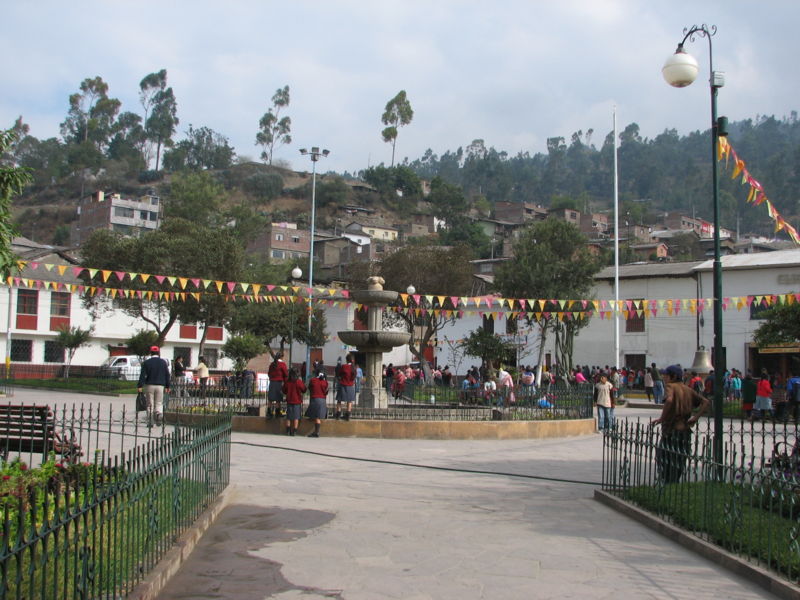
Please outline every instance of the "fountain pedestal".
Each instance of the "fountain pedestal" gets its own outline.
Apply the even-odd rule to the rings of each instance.
[[[356,331],[351,330],[338,332],[339,338],[345,343],[356,347],[358,351],[364,353],[366,359],[365,380],[362,386],[358,402],[360,406],[371,408],[388,408],[389,395],[382,384],[383,353],[388,352],[393,348],[408,343],[411,334],[404,332],[382,330],[382,309],[397,298],[399,292],[382,289],[383,279],[376,277],[369,277],[367,290],[355,290],[351,292],[351,298],[358,303],[367,306],[368,329]]]

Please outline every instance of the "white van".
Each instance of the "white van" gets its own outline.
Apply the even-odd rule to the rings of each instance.
[[[141,365],[140,358],[135,355],[122,355],[120,356],[112,356],[102,363],[98,371],[98,376],[129,381],[138,381],[141,370]]]

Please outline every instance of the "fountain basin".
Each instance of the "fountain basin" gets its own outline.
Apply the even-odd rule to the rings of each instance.
[[[399,295],[397,291],[385,290],[350,290],[350,298],[359,304],[371,306],[385,306],[395,301]]]
[[[338,335],[341,341],[349,345],[355,346],[360,352],[378,352],[382,353],[391,351],[392,348],[403,345],[409,342],[411,333],[396,331],[358,330],[356,331],[339,331]]]

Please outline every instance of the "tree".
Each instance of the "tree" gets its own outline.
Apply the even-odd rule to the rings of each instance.
[[[403,247],[383,258],[377,266],[379,273],[385,280],[385,289],[404,292],[410,284],[415,287],[418,300],[427,310],[432,308],[425,296],[464,296],[471,290],[472,280],[471,250],[463,245],[447,248],[429,244]],[[436,333],[455,320],[455,315],[448,316],[444,311],[425,310],[417,314],[414,310],[401,310],[398,314],[406,330],[413,334],[408,348],[421,364],[427,380],[431,380],[431,368],[424,354]],[[354,270],[351,285],[363,287],[365,278]]]
[[[165,205],[165,216],[179,218],[207,226],[218,225],[220,218],[220,209],[224,196],[224,191],[211,174],[206,171],[177,173],[172,179],[169,187],[168,200]]]
[[[401,90],[395,97],[388,101],[381,119],[383,124],[388,126],[382,132],[382,137],[385,142],[391,142],[392,146],[392,157],[390,166],[394,166],[396,140],[398,133],[398,127],[408,125],[413,118],[413,111],[405,91]]]
[[[125,342],[129,352],[137,356],[142,360],[150,354],[151,346],[160,346],[159,335],[156,331],[150,330],[139,330]]]
[[[231,359],[234,363],[234,367],[236,371],[240,371],[244,369],[249,361],[265,351],[265,347],[262,341],[254,335],[249,333],[236,335],[230,336],[222,348],[223,355]]]
[[[67,354],[67,358],[64,375],[64,379],[68,379],[71,363],[77,350],[81,347],[87,345],[93,334],[93,328],[85,329],[78,327],[64,327],[58,330],[60,331],[54,341],[57,345],[66,350]]]
[[[534,224],[525,229],[513,246],[514,258],[498,266],[495,281],[496,288],[506,297],[548,299],[545,307],[541,307],[541,313],[558,312],[564,310],[557,301],[588,298],[593,285],[593,277],[601,265],[586,247],[586,239],[574,225],[554,218]],[[544,346],[548,330],[554,333],[558,364],[560,368],[569,368],[572,364],[572,345],[579,329],[589,321],[570,318],[558,319],[555,314],[547,318],[542,314],[541,320],[527,319],[530,325],[534,320],[540,329],[539,365],[537,375],[540,381]]]
[[[146,138],[151,142],[156,144],[156,155],[155,170],[158,171],[162,146],[171,146],[174,133],[179,122],[177,115],[177,105],[172,88],[167,86],[167,71],[163,68],[160,72],[152,73],[144,77],[140,83],[140,100],[145,112],[144,118]]]
[[[167,218],[159,229],[136,238],[125,237],[109,230],[95,230],[83,247],[83,265],[99,269],[168,275],[179,277],[224,281],[238,281],[242,273],[244,254],[242,246],[230,230],[209,227],[179,218]],[[145,293],[164,289],[155,277],[151,277],[145,283],[138,279],[126,284],[132,289],[143,292],[132,297],[116,297],[113,302],[127,314],[142,320],[155,330],[158,336],[157,345],[162,345],[168,333],[177,320],[187,323],[199,323],[204,325],[202,343],[209,325],[222,325],[233,303],[228,301],[223,293],[207,290],[197,299],[189,294],[184,302]],[[96,296],[86,293],[83,303],[96,314],[111,308],[108,298]]]
[[[108,148],[108,157],[120,161],[127,163],[127,171],[134,174],[144,169],[146,164],[142,150],[145,134],[144,130],[141,125],[141,117],[135,113],[125,112],[119,116],[113,129],[114,134],[110,141]]]
[[[61,125],[61,131],[66,142],[78,145],[84,143],[91,142],[99,152],[104,150],[108,143],[111,135],[117,114],[121,106],[121,102],[117,99],[109,98],[107,94],[109,87],[100,76],[93,78],[86,78],[80,85],[80,91],[69,96],[69,102],[70,108],[66,119]]]
[[[256,136],[256,145],[261,145],[263,150],[260,158],[272,166],[275,146],[291,143],[292,139],[290,135],[291,127],[291,120],[289,116],[280,117],[281,110],[289,105],[290,99],[289,86],[277,89],[272,98],[272,105],[259,121],[259,130]]]
[[[434,215],[442,219],[449,219],[456,215],[466,215],[469,207],[466,199],[460,186],[455,185],[445,182],[442,178],[437,176],[431,180],[430,191],[427,199],[432,205]]]
[[[754,342],[760,347],[782,344],[791,344],[800,342],[800,304],[794,303],[776,306],[763,313],[765,320],[755,331],[753,337]]]
[[[30,169],[23,167],[7,166],[3,160],[0,164],[0,277],[4,281],[16,269],[17,259],[12,250],[11,246],[15,231],[11,217],[11,203],[12,197],[20,193],[32,178]],[[17,138],[17,134],[11,130],[0,131],[0,156],[4,156]]]
[[[484,364],[491,364],[496,367],[502,362],[510,362],[509,359],[515,356],[515,346],[483,328],[480,328],[471,332],[467,338],[460,344],[466,354],[481,359]]]
[[[198,170],[207,169],[224,169],[232,166],[234,155],[234,150],[229,144],[228,138],[207,127],[201,127],[196,129],[190,124],[186,139],[180,141],[175,146],[165,153],[164,162],[164,168],[171,171],[178,171],[184,169]]]

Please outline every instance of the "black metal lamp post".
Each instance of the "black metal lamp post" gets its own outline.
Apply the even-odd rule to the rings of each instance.
[[[718,171],[717,162],[719,137],[727,134],[727,118],[717,116],[717,99],[718,89],[724,86],[724,73],[713,71],[712,37],[716,34],[717,26],[702,25],[684,29],[684,39],[679,43],[674,54],[669,57],[662,68],[662,73],[666,81],[674,87],[684,87],[690,85],[695,79],[699,70],[697,61],[683,49],[687,40],[694,41],[695,34],[708,39],[709,49],[709,82],[711,94],[712,187],[713,191],[714,250],[713,273],[713,294],[714,298],[713,315],[714,342],[713,346],[714,386],[713,406],[714,426],[713,452],[715,461],[720,466],[722,461],[723,421],[723,377],[725,369],[725,353],[723,343],[722,312],[722,270],[720,256],[720,221]]]
[[[289,366],[291,367],[293,364],[292,359],[294,339],[295,311],[294,307],[295,303],[293,300],[292,305],[290,327],[290,334],[289,357]],[[297,280],[302,276],[302,271],[297,265],[291,270],[291,275],[292,279]]]
[[[311,366],[310,362],[311,356],[311,344],[312,330],[313,308],[312,300],[313,292],[313,273],[314,251],[315,223],[315,202],[316,180],[316,163],[321,157],[325,158],[331,153],[326,148],[320,151],[320,147],[312,147],[310,151],[304,148],[299,150],[302,156],[309,156],[312,162],[312,185],[310,237],[308,285],[309,290],[308,319],[308,340],[306,354],[306,383],[310,378]]]

